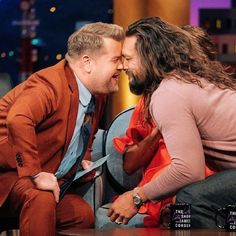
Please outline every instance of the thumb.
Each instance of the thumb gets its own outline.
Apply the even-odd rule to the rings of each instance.
[[[53,190],[53,194],[56,202],[58,203],[59,201],[60,188],[59,188],[58,184],[53,188],[52,192]]]
[[[87,169],[88,169],[92,162],[87,160],[83,160],[81,163],[82,168],[86,170]]]

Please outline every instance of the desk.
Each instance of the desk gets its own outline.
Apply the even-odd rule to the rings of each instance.
[[[77,232],[69,230],[65,231],[58,232],[58,236],[112,236],[236,236],[236,232],[228,232],[223,230],[213,229],[202,229],[180,230],[171,230],[167,229],[151,228],[129,228],[131,229],[125,228],[113,228],[109,229],[100,230],[96,229],[85,229],[77,230]]]

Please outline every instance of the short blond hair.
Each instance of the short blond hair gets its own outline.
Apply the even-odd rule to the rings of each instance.
[[[79,30],[75,32],[68,38],[67,47],[67,53],[70,57],[79,56],[82,52],[87,51],[95,51],[103,47],[103,37],[110,38],[115,40],[119,42],[123,40],[125,38],[125,34],[123,29],[122,27],[115,24],[111,24],[99,22],[88,24],[85,25]]]

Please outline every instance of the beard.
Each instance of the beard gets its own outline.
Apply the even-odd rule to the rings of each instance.
[[[129,71],[127,73],[129,77],[129,87],[131,92],[136,95],[139,95],[143,94],[146,86],[145,79],[140,75],[136,75],[133,73]]]

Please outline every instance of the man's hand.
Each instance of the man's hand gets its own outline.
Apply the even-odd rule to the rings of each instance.
[[[113,221],[117,222],[119,224],[127,224],[130,219],[139,212],[136,206],[134,205],[133,200],[133,191],[128,191],[117,198],[108,211],[108,217],[110,217],[110,220]]]
[[[33,180],[35,184],[37,189],[41,190],[45,190],[52,191],[54,195],[55,199],[55,200],[58,204],[59,200],[59,196],[60,190],[57,180],[57,179],[54,174],[49,173],[45,172],[40,172],[37,176],[37,177],[33,179]]]
[[[91,161],[87,160],[82,160],[81,165],[84,170],[88,169],[92,163]]]

